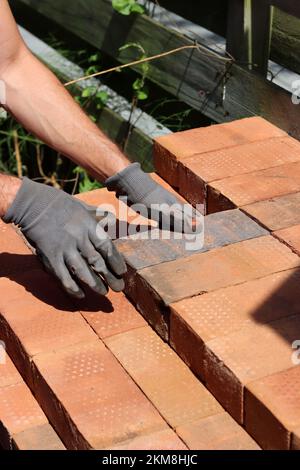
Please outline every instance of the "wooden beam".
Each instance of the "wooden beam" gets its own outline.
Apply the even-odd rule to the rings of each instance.
[[[251,60],[249,46],[249,40],[246,28],[245,19],[245,0],[229,0],[228,5],[227,25],[226,46],[227,51],[238,61],[247,65]]]
[[[118,48],[128,43],[138,43],[142,45],[148,56],[167,51],[185,45],[192,45],[193,41],[176,32],[161,25],[146,15],[133,15],[126,17],[117,13],[112,7],[110,0],[74,0],[70,10],[70,4],[62,0],[19,0],[96,47],[113,57],[121,63],[126,63],[139,57],[139,53],[132,47],[121,53]],[[213,119],[215,106],[220,103],[223,91],[222,87],[216,87],[217,79],[225,72],[225,64],[221,57],[208,55],[209,50],[205,47],[201,52],[194,50],[186,50],[154,62],[150,63],[149,77],[154,83],[194,108],[200,110],[205,105],[208,117],[212,108],[211,116]],[[141,68],[136,66],[135,70],[140,72]]]
[[[251,0],[251,19],[252,23],[251,28],[252,56],[253,70],[259,71],[265,76],[267,75],[268,67],[268,63],[270,55],[271,30],[272,28],[272,9],[270,5],[270,0]]]
[[[296,16],[300,18],[300,2],[297,0],[271,0],[271,4],[291,15]]]
[[[233,64],[230,69],[221,56],[213,55],[208,47],[202,46],[200,51],[188,51],[153,62],[150,67],[149,79],[171,94],[218,122],[222,122],[253,115],[261,115],[296,137],[300,140],[300,130],[297,123],[300,122],[300,107],[292,103],[291,94],[254,73]],[[62,0],[13,0],[23,2],[70,31],[107,53],[123,64],[137,55],[128,50],[126,55],[120,53],[118,48],[126,42],[137,42],[142,44],[149,55],[193,43],[184,35],[167,28],[145,15],[133,15],[128,18],[114,12],[109,0],[73,0],[71,12],[69,5]]]
[[[271,58],[276,62],[300,74],[300,17],[293,16],[279,9],[275,8],[274,13],[271,48]]]

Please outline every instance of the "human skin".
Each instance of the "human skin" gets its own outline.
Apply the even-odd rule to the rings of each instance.
[[[116,145],[107,138],[89,118],[51,71],[46,68],[27,48],[19,32],[9,6],[7,0],[0,0],[0,78],[5,89],[5,102],[0,104],[28,130],[48,145],[69,158],[78,165],[86,169],[88,173],[100,181],[104,181],[111,176],[127,167],[130,163]],[[14,180],[1,177],[0,184],[13,184],[12,190],[0,191],[0,197],[9,198],[17,185]],[[5,207],[5,201],[0,203]]]
[[[21,185],[21,181],[17,178],[6,175],[0,174],[0,218],[2,218],[6,213],[8,209],[12,203]]]

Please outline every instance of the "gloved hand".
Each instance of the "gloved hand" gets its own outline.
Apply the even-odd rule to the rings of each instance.
[[[120,172],[107,179],[105,184],[109,191],[115,191],[118,197],[123,196],[127,196],[129,205],[144,205],[148,211],[148,216],[159,223],[160,228],[168,230],[169,229],[189,234],[195,232],[193,221],[197,214],[195,210],[189,205],[184,206],[176,197],[153,180],[150,175],[142,171],[139,163],[133,163]]]
[[[88,206],[62,191],[37,183],[24,178],[16,197],[3,219],[7,223],[12,222],[20,227],[23,234],[33,246],[47,269],[59,279],[67,292],[74,297],[81,298],[85,297],[84,291],[78,285],[76,278],[101,295],[105,295],[108,291],[107,285],[117,292],[122,291],[124,287],[122,276],[126,271],[125,262],[101,226],[97,222],[94,216],[95,212],[90,211]]]

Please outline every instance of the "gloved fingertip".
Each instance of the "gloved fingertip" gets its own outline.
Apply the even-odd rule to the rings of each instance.
[[[124,291],[125,287],[125,283],[123,279],[118,279],[120,280],[116,281],[112,284],[111,285],[111,289],[115,292],[120,292]]]
[[[77,299],[81,300],[85,298],[85,294],[84,291],[78,288],[78,290],[69,289],[65,288],[66,292],[71,296]]]

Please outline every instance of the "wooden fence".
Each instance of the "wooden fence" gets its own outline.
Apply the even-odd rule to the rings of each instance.
[[[295,65],[295,72],[300,69],[299,51],[292,49],[299,38],[285,32],[290,41],[290,48],[286,45],[278,51],[272,48],[270,38],[278,42],[278,25],[287,27],[284,15],[289,14],[300,17],[300,2],[292,0],[227,0],[225,17],[227,33],[227,50],[235,60],[224,60],[224,54],[215,52],[198,38],[200,48],[196,50],[188,50],[151,62],[148,77],[153,82],[166,91],[217,122],[222,122],[255,115],[260,115],[282,128],[300,140],[300,105],[292,104],[291,93],[266,80],[267,61],[270,55],[280,58],[282,64],[291,66],[291,56]],[[23,3],[77,36],[103,51],[120,63],[125,63],[136,58],[136,51],[129,49],[123,52],[118,49],[126,43],[141,43],[149,56],[194,43],[189,34],[176,31],[170,24],[169,28],[147,15],[132,15],[128,17],[120,15],[112,8],[111,0],[74,0],[70,3],[63,0],[11,0],[12,5]],[[274,6],[284,11],[276,16],[277,23],[272,22]],[[212,7],[222,4],[216,0],[210,0]],[[192,19],[201,25],[201,17]],[[140,73],[140,67],[136,66],[135,70]],[[274,23],[277,28],[274,34]],[[219,28],[224,29],[219,23]]]

